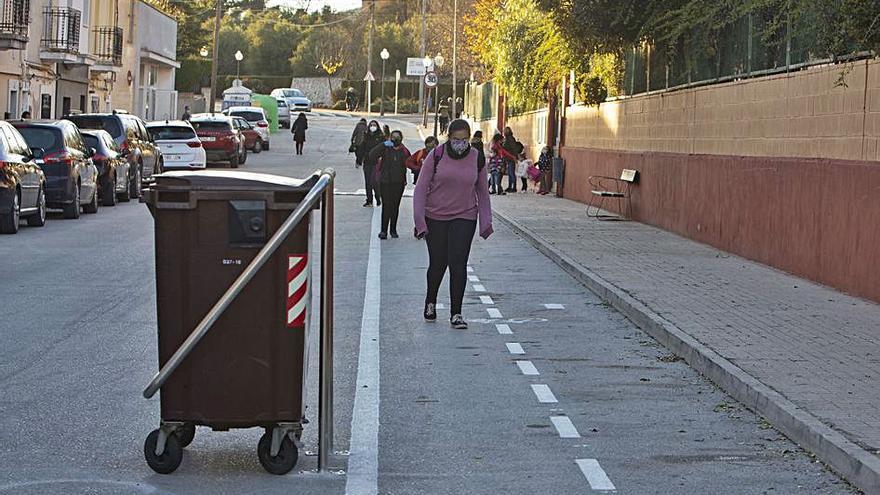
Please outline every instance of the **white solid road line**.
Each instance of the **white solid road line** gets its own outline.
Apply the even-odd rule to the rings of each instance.
[[[471,266],[467,266],[467,272],[469,273],[474,272],[474,268]]]
[[[473,290],[477,292],[486,292],[486,287],[480,284],[474,284],[473,286]]]
[[[560,437],[563,438],[580,438],[581,436],[571,421],[567,416],[559,415],[561,416],[551,416],[550,418]]]
[[[539,402],[540,403],[558,403],[558,401],[548,385],[544,384],[532,384],[531,387]]]
[[[596,459],[576,459],[576,462],[593,490],[609,491],[616,490],[615,487]]]
[[[487,311],[490,318],[501,318],[503,317],[500,311],[496,308],[487,308]]]
[[[435,307],[435,309],[439,310],[446,309],[446,307],[444,303],[437,303]]]
[[[474,275],[468,275],[468,280],[471,282],[480,282],[480,280],[478,276]]]
[[[554,303],[550,303],[548,304],[544,304],[545,309],[547,309],[560,310],[565,309],[563,304]]]
[[[506,346],[510,354],[515,354],[520,355],[525,354],[525,352],[522,347],[521,344],[517,343],[506,343]]]
[[[496,328],[499,334],[505,335],[509,335],[513,333],[511,329],[508,324],[496,324]]]
[[[490,296],[484,295],[480,295],[482,296],[479,296],[482,303],[483,304],[488,305],[492,305],[495,303],[494,302]]]
[[[379,325],[381,297],[381,248],[377,237],[371,234],[380,228],[381,218],[380,209],[376,208],[373,213],[370,234],[370,244],[366,275],[366,284],[363,308],[355,395],[351,427],[350,451],[346,484],[346,495],[375,495],[378,491],[378,449],[380,382]]]
[[[523,375],[535,376],[540,375],[538,371],[531,361],[525,360],[517,360],[516,363]]]

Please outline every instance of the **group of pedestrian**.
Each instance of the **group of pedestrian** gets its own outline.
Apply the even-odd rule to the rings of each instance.
[[[539,184],[538,194],[545,195],[550,192],[552,185],[552,149],[548,146],[543,147],[536,165],[526,155],[523,144],[515,139],[511,127],[505,127],[503,133],[496,132],[488,148],[489,184],[490,194],[504,195],[511,193],[528,191],[528,183],[531,179]],[[507,188],[502,185],[504,176],[507,176]]]
[[[383,127],[375,120],[360,119],[352,133],[349,152],[355,153],[355,166],[363,169],[366,198],[364,207],[382,206],[382,218],[379,239],[398,238],[399,207],[407,181],[406,170],[412,171],[415,187],[413,203],[415,237],[426,241],[430,264],[426,275],[427,291],[422,315],[426,321],[435,321],[437,317],[437,298],[440,286],[448,269],[450,278],[450,324],[458,330],[469,327],[461,312],[467,279],[467,267],[472,241],[476,232],[486,240],[493,232],[484,149],[480,130],[471,136],[469,123],[460,119],[452,120],[447,127],[447,141],[441,144],[434,136],[426,137],[423,148],[411,153],[403,143],[403,132]]]

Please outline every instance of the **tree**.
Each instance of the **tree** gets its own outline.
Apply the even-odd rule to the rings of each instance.
[[[353,34],[350,26],[346,23],[340,23],[330,26],[313,28],[305,32],[302,40],[297,46],[290,60],[293,73],[298,76],[315,75],[325,75],[328,80],[328,85],[332,91],[331,77],[349,68],[353,52],[352,49],[357,39]]]
[[[302,37],[300,30],[292,23],[283,18],[278,11],[269,10],[253,18],[247,26],[245,33],[248,55],[246,66],[249,73],[256,75],[289,75],[291,69],[289,60]]]

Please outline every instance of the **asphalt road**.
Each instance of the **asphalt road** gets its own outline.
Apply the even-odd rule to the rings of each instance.
[[[3,289],[0,344],[0,494],[232,494],[253,493],[510,494],[612,492],[631,494],[706,493],[855,493],[852,488],[749,411],[726,396],[500,224],[489,241],[475,240],[464,311],[472,326],[466,332],[450,329],[443,308],[436,324],[421,319],[427,253],[421,242],[406,237],[381,242],[375,238],[378,209],[362,208],[363,179],[346,150],[354,119],[345,115],[312,114],[304,156],[294,156],[287,132],[274,135],[271,151],[249,157],[242,169],[301,177],[328,165],[337,169],[336,256],[336,330],[335,441],[337,473],[315,473],[316,420],[306,427],[299,464],[288,476],[266,474],[255,457],[260,430],[214,432],[200,427],[178,470],[170,475],[153,474],[142,458],[143,440],[159,421],[159,400],[144,400],[140,392],[156,370],[156,319],[152,220],[144,204],[123,204],[74,221],[53,214],[46,228],[23,228],[19,235],[0,237],[1,282]],[[388,119],[392,128],[402,128],[413,151],[420,141],[413,125]],[[401,233],[410,232],[411,201],[403,200]],[[313,377],[307,395],[312,412],[317,394]],[[448,305],[447,288],[442,288],[440,301]],[[314,357],[310,376],[317,376]]]

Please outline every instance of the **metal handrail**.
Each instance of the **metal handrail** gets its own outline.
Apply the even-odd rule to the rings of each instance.
[[[145,398],[150,398],[158,391],[235,299],[286,239],[290,233],[321,198],[326,189],[334,183],[335,171],[330,167],[320,172],[320,176],[317,182],[307,194],[303,200],[239,276],[215,304],[182,344],[154,377],[142,393]],[[330,194],[334,191],[331,187]]]

